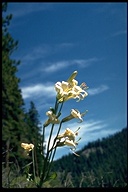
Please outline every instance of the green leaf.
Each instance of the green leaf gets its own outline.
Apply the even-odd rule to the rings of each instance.
[[[51,179],[55,179],[57,177],[57,173],[55,172],[51,174],[49,178]]]

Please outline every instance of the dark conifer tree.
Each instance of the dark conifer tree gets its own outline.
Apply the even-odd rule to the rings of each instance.
[[[34,151],[35,161],[36,169],[36,173],[39,177],[39,175],[42,169],[43,164],[44,152],[44,147],[43,143],[44,144],[42,140],[43,140],[42,133],[41,135],[42,128],[41,124],[39,120],[39,115],[37,110],[36,109],[35,105],[31,100],[30,104],[30,108],[28,112],[26,114],[26,121],[27,125],[29,128],[29,130],[27,134],[27,139],[28,139],[30,143],[34,144]]]
[[[22,141],[22,137],[24,137],[25,129],[24,118],[23,105],[24,105],[21,93],[21,89],[20,91],[19,86],[20,79],[16,76],[17,68],[20,62],[12,59],[11,57],[13,52],[17,49],[18,42],[14,40],[9,32],[8,28],[10,24],[10,22],[12,18],[12,14],[8,15],[6,15],[7,7],[7,3],[2,3],[2,143],[3,161],[5,162],[7,168],[9,165],[9,161],[13,161],[11,160],[15,158],[16,160],[20,155],[20,149],[21,151],[20,142]]]

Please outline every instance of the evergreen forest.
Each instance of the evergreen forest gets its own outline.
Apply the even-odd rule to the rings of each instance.
[[[54,186],[56,183],[56,188],[59,182],[60,183],[59,187],[69,187],[73,188],[88,187],[126,187],[127,185],[127,128],[125,128],[121,131],[101,140],[96,140],[98,141],[88,143],[82,150],[76,152],[81,156],[79,157],[78,157],[73,154],[66,155],[62,157],[62,158],[56,161],[54,161],[53,171],[56,171],[58,174],[58,180],[55,182],[54,180]]]
[[[26,155],[21,147],[21,142],[28,143],[33,143],[36,150],[34,154],[35,156],[35,163],[37,175],[39,174],[39,166],[41,170],[41,168],[43,159],[43,155],[44,147],[42,144],[41,127],[39,120],[39,115],[34,103],[31,100],[30,107],[28,111],[26,111],[25,106],[19,86],[20,79],[15,75],[18,69],[18,65],[20,65],[20,61],[16,61],[15,59],[12,59],[12,54],[18,47],[18,42],[13,39],[8,29],[12,18],[12,14],[6,15],[7,8],[8,4],[6,3],[2,3],[2,175],[2,179],[3,183],[1,184],[5,187],[10,188],[11,179],[9,178],[17,177],[17,174],[26,173],[24,166],[31,161],[31,156],[26,157]],[[31,165],[29,170],[31,173]],[[13,171],[15,173],[13,176]]]

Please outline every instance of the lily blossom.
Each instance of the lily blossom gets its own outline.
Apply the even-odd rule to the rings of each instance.
[[[76,149],[76,143],[72,141],[74,140],[65,139],[65,140],[64,144],[68,146],[72,147]]]
[[[59,124],[60,122],[56,115],[52,112],[54,111],[50,111],[50,110],[46,112],[46,114],[49,118],[48,119],[44,124],[45,127],[49,125],[50,123],[53,124]]]
[[[75,109],[72,109],[71,111],[71,115],[76,118],[80,119],[80,122],[84,121],[83,120],[79,111]]]
[[[68,83],[72,82],[73,78],[74,80],[75,78],[78,73],[77,71],[74,71],[68,79],[67,82],[70,82]]]
[[[88,88],[85,83],[83,83],[79,86],[75,86],[73,92],[74,90],[75,95],[75,99],[78,98],[77,102],[80,102],[78,101],[83,100],[87,95],[88,97],[88,94],[85,90]],[[86,87],[83,86],[84,84],[85,86]]]
[[[21,143],[21,147],[25,149],[24,150],[28,153],[26,154],[29,155],[29,152],[33,150],[34,146],[33,144],[23,143]]]
[[[54,141],[56,141],[55,147],[54,145],[53,148],[68,145],[66,146],[73,147],[70,149],[74,150],[73,149],[75,150],[76,149],[76,145],[78,145],[78,140],[76,143],[75,138],[78,134],[78,129],[79,131],[80,127],[75,131],[70,130],[72,129],[67,128],[64,133],[60,134],[56,137]]]
[[[75,139],[76,133],[71,130],[72,129],[67,128],[64,133],[61,134],[57,136],[57,140],[58,138],[59,140],[63,138],[69,138],[69,139],[74,141]]]
[[[31,151],[34,147],[34,145],[32,144],[25,143],[21,143],[21,147],[28,151]]]
[[[72,149],[76,149],[76,146],[78,143],[74,141],[67,138],[63,138],[62,140],[57,141],[56,146],[55,144],[54,148],[57,147],[66,146],[66,145],[73,148],[70,149],[74,150]]]
[[[71,111],[70,115],[62,119],[62,122],[66,122],[71,120],[75,118],[78,118],[80,120],[80,124],[83,120],[82,118],[88,111],[87,109],[84,113],[80,113],[77,109],[71,109]]]
[[[73,98],[74,99],[78,98],[78,101],[83,100],[88,94],[85,90],[88,88],[85,83],[82,83],[79,87],[78,85],[78,81],[74,79],[76,77],[77,73],[77,71],[74,71],[67,81],[57,82],[55,85],[55,89],[57,93],[57,98],[59,102],[63,102]]]

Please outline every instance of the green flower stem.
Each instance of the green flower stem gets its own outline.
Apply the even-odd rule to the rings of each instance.
[[[56,149],[54,150],[53,157],[52,154],[52,152],[49,148],[52,135],[54,127],[54,123],[51,128],[51,129],[48,142],[46,157],[44,163],[43,171],[40,181],[39,185],[40,189],[43,183],[47,178],[48,175],[50,171],[51,165],[55,155]],[[56,98],[55,107],[55,114],[57,114],[57,112],[60,102],[59,104]],[[60,114],[63,106],[63,102],[62,102],[59,109],[58,115]],[[58,135],[61,128],[62,122],[60,122],[60,124],[57,134]],[[53,147],[55,143],[55,140],[52,147],[52,149],[53,151]],[[51,160],[51,155],[52,157],[52,158]]]
[[[54,126],[54,123],[51,128],[51,130],[48,142],[47,151],[46,156],[44,161],[43,170],[42,176],[41,176],[39,185],[41,189],[41,187],[42,185],[45,180],[45,174],[47,167],[49,163],[48,161],[49,153],[49,147],[52,134]]]
[[[54,145],[56,141],[57,136],[58,136],[63,122],[61,121],[59,126],[57,134],[55,139],[54,140],[52,147],[50,150],[51,152],[53,149]],[[58,113],[58,115],[61,111],[63,106],[63,103],[61,103],[60,109]],[[49,160],[51,158],[51,154],[50,156]],[[52,152],[51,153],[52,155]],[[52,157],[52,159],[53,159],[53,158]]]
[[[37,185],[36,179],[35,168],[35,163],[34,152],[34,148],[32,151],[32,156],[33,164],[33,168],[34,180]]]
[[[59,126],[57,134],[54,140],[52,148],[49,150],[52,151],[53,150],[55,142],[56,142],[56,139],[59,134],[59,132],[60,132],[63,121],[61,121]]]
[[[52,134],[54,126],[54,125],[53,123],[52,127],[49,138],[47,150],[47,152],[48,154],[50,150],[51,151],[50,149],[49,151],[49,147]],[[56,138],[57,137],[61,128],[62,122],[60,122],[60,124],[57,134]],[[58,115],[61,111],[63,106],[63,104],[62,102],[58,113]],[[54,146],[55,142],[54,140],[54,142],[52,148]],[[49,160],[50,160],[50,159],[49,158]]]
[[[59,126],[57,134],[52,146],[53,147],[49,150],[51,151],[49,159],[50,164],[49,165],[46,177],[46,179],[48,175],[53,161],[54,159],[55,154],[56,150],[56,146],[55,148],[53,148],[54,146],[54,145],[56,141],[57,136],[58,136],[61,129],[62,123],[63,123],[61,120],[60,125],[61,126]],[[53,149],[55,149],[54,150],[53,155],[52,154]],[[52,158],[50,157],[52,156]],[[50,160],[51,158],[51,162]]]
[[[55,111],[55,115],[57,113],[59,102],[58,104],[58,99],[56,97],[55,105],[55,109],[54,107]]]
[[[42,148],[43,149],[41,149],[43,153],[43,157],[44,156],[44,152],[43,145],[45,138],[44,139],[45,133],[45,126],[43,126],[42,141],[42,146],[41,144]]]
[[[53,160],[54,156],[52,157],[52,161],[50,161],[52,153],[52,152],[49,148],[50,143],[53,130],[54,126],[54,125],[53,123],[51,130],[48,143],[47,149],[47,153],[46,158],[48,161],[48,163],[46,167],[48,167],[48,169],[45,179],[47,179],[48,174],[50,170],[49,167],[52,167],[50,166]],[[62,101],[58,114],[61,112],[63,106],[63,102]],[[61,128],[62,122],[60,122],[60,124],[57,134],[58,135]],[[52,149],[55,143],[55,140],[52,147]],[[57,108],[56,109],[57,111]],[[55,153],[54,154],[55,156]],[[46,162],[47,164],[47,161]]]
[[[48,170],[46,175],[46,179],[48,176],[50,171],[54,158],[56,151],[57,146],[56,148],[55,146],[54,151],[51,159],[51,163],[49,165]],[[52,153],[51,152],[51,154],[52,154]]]
[[[49,147],[51,139],[52,133],[53,133],[54,123],[51,128],[50,134],[48,142],[47,150],[46,157],[45,157],[43,170],[40,180],[38,187],[39,188],[41,188],[43,183],[45,180],[46,179],[45,174],[47,168],[49,163],[49,159],[48,161],[50,150],[49,152]],[[59,104],[57,98],[56,99],[55,106],[54,110],[55,108],[55,115],[57,112]],[[44,136],[44,135],[45,129],[44,131],[45,127],[43,127],[43,138]],[[44,140],[44,138],[42,139]]]
[[[63,106],[64,102],[62,102],[59,110],[58,115],[60,114]]]

